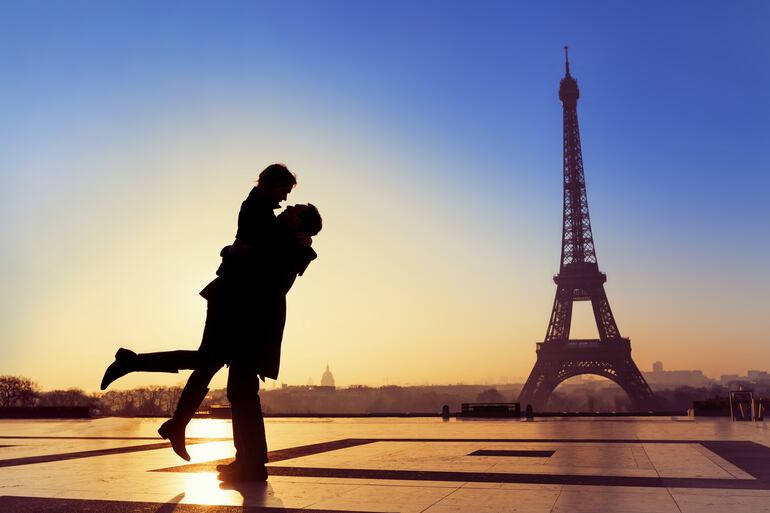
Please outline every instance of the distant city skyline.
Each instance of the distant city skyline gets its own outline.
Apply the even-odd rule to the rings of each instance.
[[[700,369],[707,377],[770,368],[767,265],[770,175],[767,166],[770,72],[770,3],[653,2],[604,5],[443,2],[399,2],[186,3],[184,7],[143,1],[124,3],[77,0],[64,3],[3,2],[0,41],[0,264],[4,272],[0,300],[0,374],[27,375],[46,389],[79,387],[92,392],[121,344],[142,352],[198,347],[207,305],[197,292],[215,275],[221,247],[232,242],[238,209],[262,167],[284,161],[300,181],[287,203],[313,202],[320,210],[325,226],[313,244],[319,256],[290,292],[279,382],[301,384],[331,361],[337,385],[444,384],[527,376],[535,360],[535,343],[543,340],[559,265],[562,188],[562,114],[557,92],[563,72],[563,45],[570,45],[571,72],[580,84],[579,114],[588,196],[598,258],[609,279],[605,286],[622,335],[631,338],[635,363],[644,370],[660,359],[671,369]],[[135,374],[116,384],[119,388],[180,383],[187,375]],[[576,305],[572,337],[594,337],[590,305]],[[224,386],[224,371],[211,386]]]
[[[658,389],[668,387],[685,386],[702,387],[714,384],[728,385],[739,382],[770,382],[770,371],[754,369],[747,369],[744,374],[724,374],[716,376],[708,376],[698,369],[665,369],[662,362],[658,360],[652,363],[652,369],[640,369],[650,385]],[[346,383],[342,385],[337,385],[337,380],[327,364],[319,380],[310,375],[304,384],[285,382],[281,380],[275,380],[267,379],[265,387],[271,389],[286,387],[325,387],[346,388],[350,386],[436,386],[469,385],[510,386],[522,385],[527,378],[520,376],[495,378],[488,376],[462,382],[446,383],[415,382],[395,383],[388,382],[375,385],[368,383]],[[577,376],[566,381],[569,386],[582,383],[602,383],[602,386],[616,387],[620,390],[613,382],[600,376],[587,374]],[[43,391],[49,391],[54,389],[44,387]]]

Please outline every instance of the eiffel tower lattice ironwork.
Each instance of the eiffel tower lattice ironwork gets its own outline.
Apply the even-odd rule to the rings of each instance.
[[[576,80],[570,75],[567,47],[565,47],[566,73],[560,83],[559,96],[563,106],[563,225],[560,270],[554,278],[557,288],[551,316],[544,342],[537,343],[537,361],[519,396],[519,403],[530,405],[537,411],[544,411],[551,393],[562,382],[571,377],[584,374],[600,375],[614,381],[626,392],[635,410],[644,411],[654,408],[654,395],[632,358],[630,340],[621,336],[604,290],[606,275],[599,271],[589,215],[577,114],[579,91]],[[578,340],[569,338],[574,301],[591,301],[600,339]]]

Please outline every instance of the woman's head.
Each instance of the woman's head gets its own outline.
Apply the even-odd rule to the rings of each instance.
[[[276,202],[276,204],[286,200],[287,196],[296,185],[297,182],[296,177],[284,164],[276,163],[268,166],[259,174],[257,188]]]

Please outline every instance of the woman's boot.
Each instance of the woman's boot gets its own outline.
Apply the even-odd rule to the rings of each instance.
[[[185,431],[187,425],[190,421],[208,392],[208,388],[196,384],[194,379],[189,379],[180,396],[176,409],[172,418],[163,423],[158,430],[159,435],[163,438],[169,440],[175,453],[187,461],[191,460],[186,448],[185,444],[186,440]]]
[[[105,390],[110,384],[119,378],[131,372],[135,360],[138,355],[134,352],[124,348],[119,348],[115,355],[115,361],[109,365],[105,372],[101,381],[100,388],[101,390]]]

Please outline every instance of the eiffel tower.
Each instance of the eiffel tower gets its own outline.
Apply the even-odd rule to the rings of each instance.
[[[560,271],[554,278],[557,289],[545,340],[537,345],[537,361],[519,396],[519,402],[524,405],[531,405],[535,411],[544,411],[551,393],[563,381],[574,376],[585,374],[599,375],[612,380],[626,392],[635,410],[644,411],[654,408],[653,393],[631,357],[630,339],[621,336],[604,290],[606,275],[599,271],[589,215],[577,114],[578,83],[570,74],[567,47],[565,47],[566,75],[560,82],[559,97],[563,106],[563,223]],[[578,340],[569,338],[573,306],[574,301],[591,301],[600,339]]]

